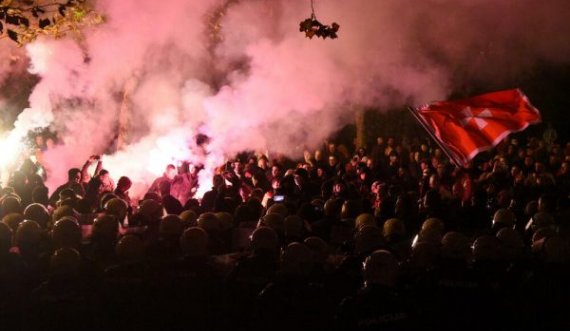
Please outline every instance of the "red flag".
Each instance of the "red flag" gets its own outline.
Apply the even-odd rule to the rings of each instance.
[[[443,148],[447,147],[447,151],[455,162],[463,167],[480,152],[493,148],[511,133],[521,131],[531,124],[539,123],[541,119],[539,111],[531,105],[527,97],[518,89],[514,89],[489,93],[462,100],[450,101],[441,101],[419,107],[415,114],[420,121],[439,143],[443,143]]]

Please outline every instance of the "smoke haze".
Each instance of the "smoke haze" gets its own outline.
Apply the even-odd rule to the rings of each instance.
[[[217,22],[221,30],[217,33],[211,28],[212,16],[226,1],[98,0],[97,6],[108,22],[87,31],[81,44],[69,39],[55,40],[41,39],[26,47],[31,63],[30,71],[42,77],[30,97],[30,108],[21,114],[24,120],[33,112],[36,123],[21,122],[24,129],[39,124],[50,125],[61,134],[64,144],[46,154],[51,187],[65,180],[66,171],[92,154],[109,152],[120,122],[127,133],[124,146],[104,157],[105,166],[115,178],[125,174],[144,185],[162,172],[166,164],[182,160],[194,160],[206,163],[201,186],[207,190],[212,167],[223,161],[224,157],[243,150],[268,150],[298,156],[305,146],[314,147],[334,131],[354,119],[354,109],[361,107],[387,108],[406,104],[415,105],[446,98],[455,88],[484,83],[491,89],[503,87],[505,82],[531,71],[539,63],[566,64],[570,61],[570,44],[567,39],[570,29],[570,1],[552,0],[539,3],[528,0],[436,0],[414,1],[390,0],[315,0],[316,17],[324,24],[340,23],[339,38],[334,40],[308,39],[299,31],[299,22],[310,16],[309,0],[252,0],[230,1]],[[208,153],[203,153],[193,139],[198,132],[211,137]],[[0,80],[6,73],[5,65],[0,62]]]

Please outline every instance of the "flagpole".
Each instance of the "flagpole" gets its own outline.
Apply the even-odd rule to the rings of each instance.
[[[409,106],[408,109],[413,116],[430,136],[438,145],[450,160],[458,167],[462,168],[461,164],[455,157],[453,153],[446,147],[444,142],[440,141],[432,130],[416,111],[414,107]]]

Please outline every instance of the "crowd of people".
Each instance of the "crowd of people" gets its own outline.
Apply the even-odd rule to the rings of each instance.
[[[560,329],[570,324],[566,306],[570,282],[570,143],[562,145],[520,135],[508,139],[464,168],[452,165],[439,148],[428,140],[380,136],[372,147],[350,150],[346,146],[328,143],[318,150],[305,152],[303,160],[271,159],[262,154],[244,153],[218,168],[210,190],[201,197],[197,196],[199,166],[185,163],[181,168],[170,164],[141,199],[131,199],[129,174],[109,174],[98,156],[91,157],[82,167],[68,170],[68,181],[49,194],[34,162],[26,160],[0,190],[0,324],[11,330],[49,328],[83,330],[121,329],[208,330],[407,330],[412,328],[481,330]]]

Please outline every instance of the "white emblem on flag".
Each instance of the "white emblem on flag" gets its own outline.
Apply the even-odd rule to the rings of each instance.
[[[472,120],[473,120],[480,130],[486,127],[488,123],[482,118],[487,118],[492,117],[492,116],[491,112],[487,109],[482,110],[477,116],[474,116],[472,110],[471,112],[471,107],[465,107],[461,112],[461,114],[465,116],[460,120],[461,125],[464,127]]]

